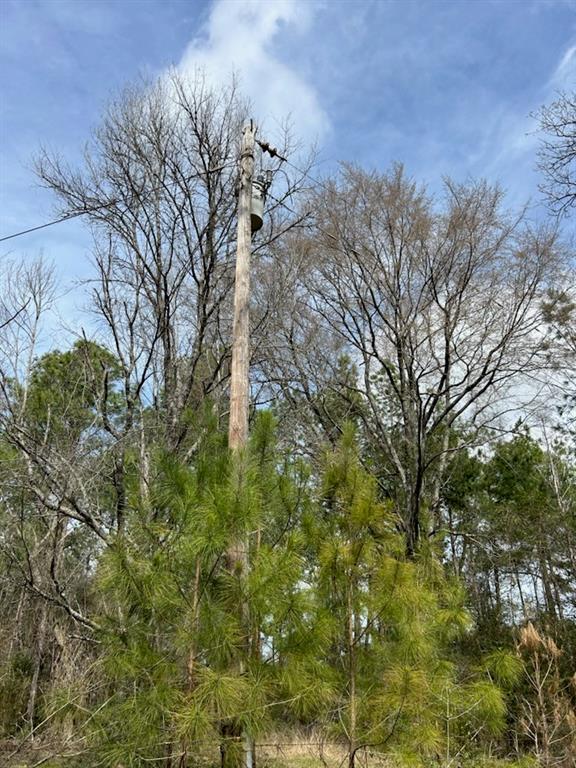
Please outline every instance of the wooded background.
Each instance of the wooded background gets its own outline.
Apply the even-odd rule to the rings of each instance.
[[[278,159],[256,158],[275,173],[262,230],[253,240],[251,324],[251,435],[249,449],[231,457],[226,444],[228,410],[239,142],[248,110],[233,82],[223,91],[173,78],[127,91],[105,114],[78,169],[46,151],[37,157],[37,176],[60,200],[62,215],[82,214],[93,234],[92,325],[59,349],[42,346],[45,313],[59,300],[49,264],[2,262],[0,393],[0,757],[7,765],[195,767],[221,753],[224,765],[313,765],[271,755],[256,745],[297,739],[335,744],[350,768],[369,752],[385,757],[391,766],[573,766],[576,759],[575,668],[576,513],[574,260],[565,224],[574,206],[575,98],[566,93],[539,115],[545,136],[540,159],[546,193],[562,216],[534,222],[525,211],[509,211],[502,191],[488,181],[445,181],[443,195],[434,198],[398,164],[381,173],[346,164],[322,180],[287,135]],[[249,541],[248,573],[227,568],[229,545],[240,536]]]

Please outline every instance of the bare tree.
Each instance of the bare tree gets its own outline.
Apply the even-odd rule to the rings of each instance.
[[[15,691],[15,707],[22,706],[31,738],[35,732],[35,720],[43,667],[46,661],[56,616],[64,608],[68,615],[81,620],[81,614],[75,610],[66,593],[70,590],[70,573],[66,579],[66,591],[62,584],[60,570],[64,559],[68,557],[68,539],[71,532],[65,495],[54,493],[55,487],[46,485],[44,468],[52,462],[56,465],[64,458],[48,448],[53,422],[59,417],[45,408],[45,418],[33,425],[30,413],[38,414],[38,389],[34,384],[34,372],[42,345],[42,322],[53,301],[53,271],[41,261],[5,262],[2,278],[2,311],[4,319],[0,328],[0,449],[3,457],[0,466],[0,513],[2,517],[2,534],[0,538],[0,566],[3,584],[2,597],[3,610],[14,615],[10,633],[0,638],[4,658],[9,666],[20,652],[28,652],[30,660],[30,679],[25,691]],[[65,473],[69,476],[72,463],[69,458]],[[64,393],[64,397],[73,397],[73,393]],[[50,665],[53,673],[56,665]]]
[[[502,212],[500,191],[483,182],[460,185],[446,181],[444,204],[440,209],[398,166],[384,176],[345,166],[339,179],[327,183],[315,199],[315,228],[297,245],[305,263],[295,295],[304,309],[284,327],[282,363],[276,366],[278,378],[299,378],[301,394],[317,410],[319,390],[337,384],[341,398],[346,394],[351,407],[360,400],[364,408],[356,408],[387,467],[398,505],[399,521],[406,532],[407,552],[413,555],[420,536],[425,507],[435,516],[434,528],[440,526],[439,492],[448,454],[454,449],[452,428],[461,418],[478,425],[494,418],[504,405],[496,403],[515,381],[541,365],[544,341],[538,304],[557,259],[556,236],[552,229],[533,230],[522,219]],[[358,370],[357,380],[337,382],[335,365],[328,362],[338,341]],[[332,345],[315,346],[310,357],[306,317],[336,337]],[[286,371],[286,359],[292,359],[291,372]]]
[[[86,148],[84,168],[78,172],[44,152],[38,162],[38,173],[45,184],[59,195],[67,212],[86,211],[94,231],[97,277],[93,294],[95,308],[122,368],[126,418],[121,426],[106,419],[106,427],[118,441],[134,430],[140,403],[154,404],[160,416],[167,444],[174,448],[184,439],[182,410],[194,404],[194,397],[211,391],[220,377],[227,353],[226,302],[230,292],[233,231],[236,142],[244,109],[233,86],[217,95],[199,79],[191,88],[176,80],[127,91],[108,111],[91,144]]]
[[[576,92],[560,92],[556,100],[549,105],[543,106],[535,116],[539,122],[542,137],[538,153],[538,166],[545,179],[539,188],[545,195],[552,209],[559,214],[565,213],[576,205]]]
[[[10,381],[19,381],[27,379],[38,344],[42,318],[50,308],[54,300],[54,278],[52,268],[40,258],[29,261],[25,260],[19,261],[8,259],[2,262],[0,270],[0,288],[2,297],[0,301],[0,380],[3,385]]]
[[[246,108],[233,83],[216,93],[200,76],[192,83],[175,77],[126,92],[109,110],[86,150],[83,167],[77,170],[44,151],[37,162],[40,179],[59,196],[64,213],[84,213],[93,230],[96,277],[92,282],[93,305],[107,349],[81,336],[71,351],[36,361],[38,332],[49,283],[34,271],[22,273],[24,282],[12,279],[3,316],[3,357],[0,373],[3,436],[14,452],[13,463],[37,525],[31,527],[12,509],[10,516],[27,550],[10,555],[28,592],[53,604],[85,627],[94,628],[89,609],[83,608],[63,577],[68,542],[76,539],[79,530],[85,538],[88,556],[113,543],[123,532],[127,506],[128,458],[137,455],[142,501],[147,501],[149,454],[153,446],[190,456],[195,446],[194,416],[206,398],[225,402],[230,348],[238,144]],[[266,250],[301,219],[287,212],[283,202],[302,186],[304,174],[294,177],[279,173],[264,229],[254,241],[256,284],[266,271]],[[254,356],[261,354],[277,299],[273,296],[254,311]],[[50,541],[55,557],[45,554]]]
[[[109,110],[85,154],[84,168],[77,172],[46,152],[38,159],[38,173],[43,182],[60,196],[66,213],[85,211],[94,231],[97,280],[93,294],[95,307],[123,369],[126,421],[120,431],[108,421],[108,427],[117,440],[134,428],[137,410],[143,401],[157,411],[167,447],[177,449],[186,443],[189,421],[181,416],[219,388],[228,376],[231,323],[231,292],[235,246],[235,222],[239,140],[247,109],[233,83],[217,91],[209,87],[199,73],[192,83],[175,76],[142,88],[129,90]],[[283,186],[268,213],[269,224],[254,248],[260,253],[287,228],[287,219],[280,203],[301,183],[282,174]],[[256,324],[262,323],[262,313],[256,316]]]

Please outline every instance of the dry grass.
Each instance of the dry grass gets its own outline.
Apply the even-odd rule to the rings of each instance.
[[[328,741],[319,733],[304,731],[299,732],[290,731],[267,734],[257,740],[257,768],[347,768],[348,756],[346,746],[333,741]],[[356,757],[357,768],[395,768],[385,756],[364,750],[360,750]],[[192,765],[196,768],[216,768],[219,764],[217,745],[204,750],[193,758]]]
[[[308,732],[299,733],[292,731],[288,733],[269,734],[266,738],[258,741],[258,768],[345,768],[347,764],[347,749],[343,744],[327,741],[320,733]],[[361,749],[357,754],[356,761],[358,768],[392,768],[391,764],[384,757]]]

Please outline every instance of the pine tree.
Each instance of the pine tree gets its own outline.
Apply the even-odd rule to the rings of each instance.
[[[191,467],[176,463],[173,457],[159,456],[156,461],[156,475],[147,504],[143,506],[135,476],[134,492],[129,498],[126,527],[112,549],[101,557],[98,580],[103,596],[103,641],[106,648],[101,669],[113,692],[110,701],[91,717],[95,752],[108,765],[135,766],[152,759],[183,766],[203,748],[220,743],[225,764],[233,764],[243,746],[227,736],[239,727],[253,739],[278,716],[309,717],[331,696],[330,682],[320,671],[322,620],[317,613],[306,570],[305,541],[297,526],[307,502],[308,475],[302,466],[276,455],[271,415],[260,415],[247,455],[229,456],[222,437],[212,428],[207,430]],[[228,542],[241,533],[250,539],[250,569],[247,579],[239,579],[224,566]],[[239,654],[247,654],[241,669],[235,662]],[[238,608],[248,606],[247,616]]]
[[[329,660],[337,677],[337,694],[332,725],[346,737],[349,768],[354,768],[357,754],[366,747],[394,756],[397,765],[428,765],[430,760],[447,756],[447,765],[469,739],[483,731],[497,732],[504,727],[505,704],[501,690],[481,666],[473,674],[463,675],[456,656],[455,640],[469,629],[472,621],[464,605],[464,593],[456,581],[448,579],[434,553],[423,548],[417,559],[405,559],[404,544],[389,506],[379,501],[376,480],[364,470],[359,459],[354,430],[348,426],[337,449],[328,457],[319,500],[319,514],[308,533],[316,545],[318,598],[333,619]]]

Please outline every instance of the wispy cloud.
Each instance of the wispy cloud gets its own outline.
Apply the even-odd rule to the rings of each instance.
[[[232,73],[239,75],[242,92],[251,100],[257,120],[269,123],[279,123],[289,117],[298,136],[310,142],[325,136],[330,128],[329,120],[312,85],[296,69],[281,59],[277,50],[289,48],[292,36],[303,36],[312,23],[317,4],[301,0],[277,0],[273,2],[263,2],[256,0],[219,0],[213,4],[202,32],[190,42],[178,67],[185,74],[193,75],[196,70],[202,69],[208,79],[216,85],[228,81]],[[298,61],[297,57],[292,53],[292,61]]]
[[[551,78],[551,88],[562,90],[575,87],[576,81],[576,43],[569,46],[562,56]]]
[[[576,44],[571,44],[565,49],[548,77],[543,78],[540,88],[533,93],[533,101],[524,103],[521,108],[512,109],[505,103],[495,104],[491,115],[483,119],[483,134],[476,159],[478,167],[483,169],[489,177],[498,179],[504,183],[508,190],[510,203],[520,204],[526,201],[530,190],[536,200],[539,177],[536,167],[536,152],[541,137],[538,128],[537,114],[540,107],[554,100],[558,91],[573,89],[576,83]]]

